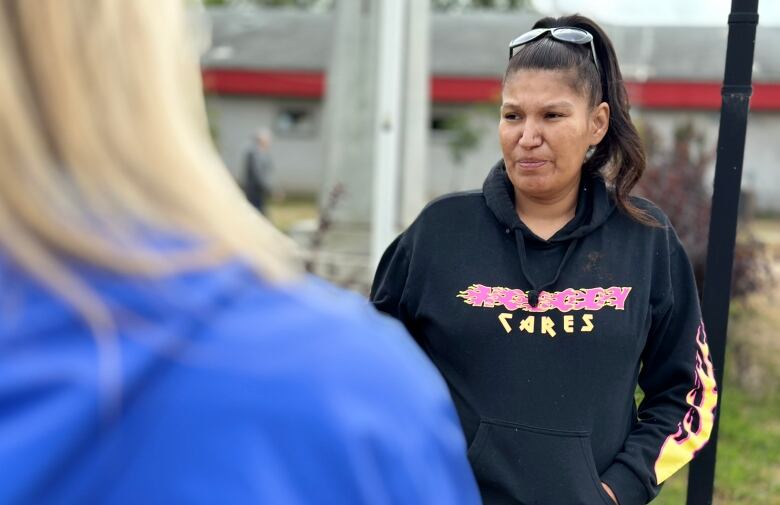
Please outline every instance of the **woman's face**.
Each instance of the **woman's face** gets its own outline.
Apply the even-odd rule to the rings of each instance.
[[[589,146],[598,144],[603,138],[608,128],[609,108],[605,102],[591,108],[586,90],[579,91],[572,88],[574,78],[568,72],[543,70],[520,70],[508,78],[503,88],[499,135],[504,160],[509,178],[518,194],[537,201],[556,201],[578,188],[582,165]]]

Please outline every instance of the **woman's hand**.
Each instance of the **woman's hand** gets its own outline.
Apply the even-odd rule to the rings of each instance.
[[[619,503],[616,497],[616,496],[612,490],[606,483],[602,482],[601,484],[606,492],[614,502],[617,505],[619,505]]]

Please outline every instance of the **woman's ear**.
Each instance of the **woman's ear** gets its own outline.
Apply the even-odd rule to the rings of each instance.
[[[606,134],[609,127],[610,108],[606,102],[602,102],[593,109],[591,116],[591,145],[595,145],[599,144]]]

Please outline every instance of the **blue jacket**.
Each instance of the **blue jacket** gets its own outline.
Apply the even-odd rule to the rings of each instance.
[[[374,313],[365,301],[310,278],[285,287],[268,285],[237,263],[207,271],[145,282],[82,267],[80,275],[107,303],[119,324],[115,345],[121,366],[111,365],[111,347],[99,355],[95,338],[77,311],[19,270],[0,254],[0,503],[7,504],[308,504],[478,504],[479,495],[466,458],[465,442],[445,384],[399,324]],[[120,409],[106,410],[116,399]]]

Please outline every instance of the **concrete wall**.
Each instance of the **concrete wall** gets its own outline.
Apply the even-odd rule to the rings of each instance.
[[[217,146],[227,167],[238,178],[243,176],[243,157],[250,144],[251,137],[258,128],[269,128],[272,133],[271,155],[274,163],[274,169],[271,177],[273,186],[285,192],[306,193],[315,193],[322,178],[322,163],[323,147],[321,137],[321,106],[318,100],[272,100],[249,97],[212,95],[207,98],[207,104],[212,122],[216,123],[217,137]],[[309,113],[308,119],[300,116],[297,125],[290,125],[291,115]]]
[[[274,183],[284,191],[316,194],[322,181],[323,157],[322,132],[322,109],[319,101],[266,99],[250,97],[209,96],[208,103],[218,128],[218,146],[227,165],[233,173],[239,173],[243,153],[248,144],[250,135],[259,127],[269,127],[275,132],[272,153],[275,164]],[[427,173],[426,185],[428,198],[432,198],[453,191],[480,188],[489,169],[501,156],[496,129],[499,117],[498,105],[436,105],[431,110],[432,118],[438,123],[445,119],[464,115],[468,117],[466,128],[477,135],[478,144],[465,154],[460,164],[455,161],[449,144],[454,133],[445,129],[430,129],[429,134],[428,160],[419,167]],[[780,212],[780,131],[780,115],[773,113],[751,113],[748,126],[743,179],[743,188],[754,193],[757,209]],[[715,149],[719,124],[719,113],[711,111],[637,110],[634,117],[650,124],[659,135],[664,149],[671,147],[675,127],[690,120],[705,136],[705,145]],[[307,110],[311,115],[311,125],[302,132],[285,132],[279,124],[284,111]]]

